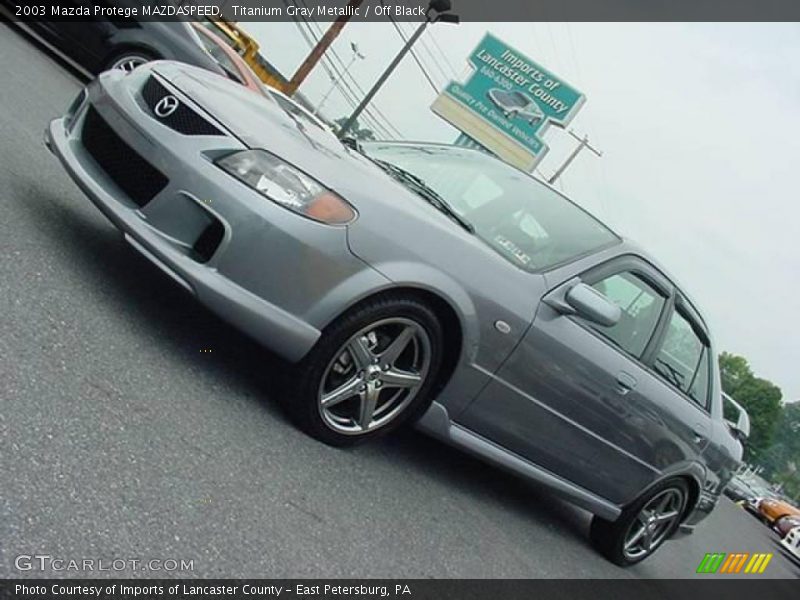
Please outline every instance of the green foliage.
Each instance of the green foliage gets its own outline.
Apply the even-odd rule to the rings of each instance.
[[[777,424],[782,412],[782,393],[779,387],[767,380],[755,376],[747,360],[743,357],[723,352],[719,358],[723,390],[745,408],[751,420],[751,433],[747,446],[747,459],[763,464],[773,440]]]
[[[754,377],[753,373],[747,361],[744,357],[731,354],[723,351],[719,357],[719,362],[722,381],[722,388],[726,393],[735,398],[735,394],[738,387],[742,383]]]
[[[788,496],[800,500],[800,403],[785,404],[774,432],[773,444],[764,455],[761,462],[765,467],[767,476],[783,485],[784,491]]]

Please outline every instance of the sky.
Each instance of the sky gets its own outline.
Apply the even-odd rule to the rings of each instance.
[[[800,24],[737,24],[463,23],[457,26],[441,23],[430,26],[415,49],[439,91],[450,79],[464,80],[470,71],[465,59],[488,30],[582,91],[588,100],[569,127],[603,152],[600,158],[585,150],[561,179],[560,187],[573,199],[616,230],[652,252],[696,302],[712,328],[719,349],[746,356],[756,374],[782,387],[785,401],[800,401],[800,195],[797,191],[800,158]],[[408,55],[375,98],[374,104],[394,129],[386,129],[407,139],[453,142],[458,132],[428,110],[437,93]],[[364,90],[368,89],[404,43],[391,23],[351,23],[344,30],[332,47],[345,63],[352,57],[351,42],[367,57],[352,66],[350,72]],[[247,23],[243,26],[260,42],[264,56],[289,78],[310,49],[297,24],[291,23]],[[552,126],[544,137],[551,149],[537,168],[546,178],[556,170],[577,142],[564,130]],[[332,85],[324,67],[317,66],[299,90],[317,103]],[[348,114],[352,108],[337,90],[328,97],[322,112],[333,119]],[[401,23],[407,35],[413,24]]]

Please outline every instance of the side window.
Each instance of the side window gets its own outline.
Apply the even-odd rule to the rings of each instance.
[[[641,356],[654,330],[666,300],[658,291],[645,281],[631,272],[622,272],[606,278],[593,284],[594,288],[620,307],[621,317],[618,323],[610,327],[590,323],[591,326],[618,346],[636,358]]]
[[[709,349],[693,329],[689,321],[679,311],[675,311],[672,315],[661,347],[655,359],[654,368],[666,381],[685,393],[702,407],[707,408],[709,380]]]

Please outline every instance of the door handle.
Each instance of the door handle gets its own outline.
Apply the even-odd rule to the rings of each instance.
[[[637,380],[633,376],[626,372],[622,371],[616,375],[617,391],[620,395],[626,395],[637,386]]]
[[[706,427],[701,424],[695,424],[692,430],[693,438],[696,445],[701,445],[707,441],[708,437],[707,431]]]

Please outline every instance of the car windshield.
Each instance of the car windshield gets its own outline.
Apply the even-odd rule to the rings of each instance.
[[[512,263],[531,272],[544,270],[618,242],[619,238],[605,226],[569,200],[528,175],[480,152],[453,146],[415,145],[392,143],[363,143],[363,152],[371,158],[393,164],[414,175],[440,196],[466,222],[470,224],[477,236]]]

